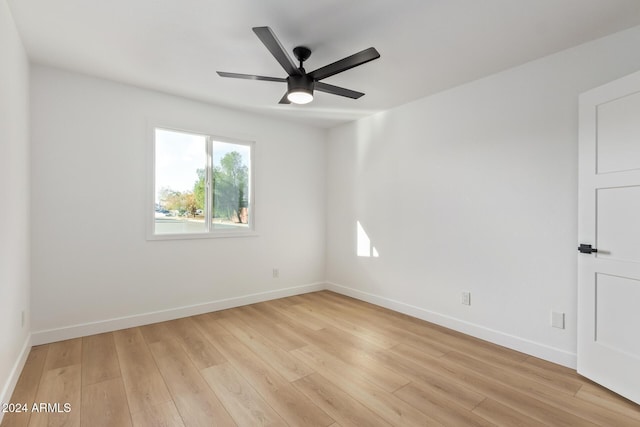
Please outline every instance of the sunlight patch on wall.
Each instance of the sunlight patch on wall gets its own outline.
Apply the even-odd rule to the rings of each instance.
[[[362,226],[358,220],[357,222],[357,256],[362,257],[378,257],[379,255],[377,249],[372,245],[369,237]]]

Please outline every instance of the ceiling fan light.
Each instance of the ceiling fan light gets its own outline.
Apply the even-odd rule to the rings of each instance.
[[[297,89],[297,90],[289,92],[287,95],[287,99],[292,103],[297,104],[307,104],[313,100],[313,95],[310,91],[306,91],[301,89]]]
[[[298,104],[307,104],[313,100],[313,92],[315,83],[313,79],[302,70],[303,74],[299,75],[292,75],[287,78],[288,89],[287,94],[287,98],[291,103]]]

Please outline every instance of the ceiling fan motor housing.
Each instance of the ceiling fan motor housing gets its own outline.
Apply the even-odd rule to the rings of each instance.
[[[313,78],[306,74],[302,75],[292,75],[287,78],[288,89],[288,93],[295,92],[305,92],[313,96],[313,92],[315,84]]]

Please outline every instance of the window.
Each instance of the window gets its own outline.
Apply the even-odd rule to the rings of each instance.
[[[181,238],[249,235],[253,232],[253,208],[252,159],[253,143],[233,140],[206,135],[160,128],[154,128],[153,189],[154,193],[153,216],[150,238]]]

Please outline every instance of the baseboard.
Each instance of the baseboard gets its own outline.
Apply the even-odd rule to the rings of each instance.
[[[32,336],[29,334],[26,338],[19,356],[14,365],[6,382],[3,386],[0,396],[0,403],[9,403],[21,373],[23,369],[32,346]],[[2,423],[4,412],[0,410],[0,423]]]
[[[226,309],[315,291],[328,290],[364,301],[402,313],[512,349],[574,369],[578,366],[576,354],[479,325],[388,298],[365,292],[331,282],[304,285],[258,293],[199,304],[158,311],[53,329],[32,332],[29,345],[37,345],[133,327]],[[20,358],[22,364],[17,372],[18,377],[28,351]],[[6,387],[13,381],[13,376]],[[11,391],[15,385],[14,381]]]
[[[518,351],[574,369],[577,365],[577,354],[572,353],[543,344],[508,334],[449,316],[428,310],[402,302],[372,294],[334,283],[327,282],[325,289],[348,296],[424,320],[478,338]]]
[[[59,328],[32,332],[32,345],[38,345],[107,332],[180,318],[237,307],[280,298],[312,292],[325,290],[325,283],[316,283],[292,287],[242,296],[164,310],[88,323],[80,324]]]

